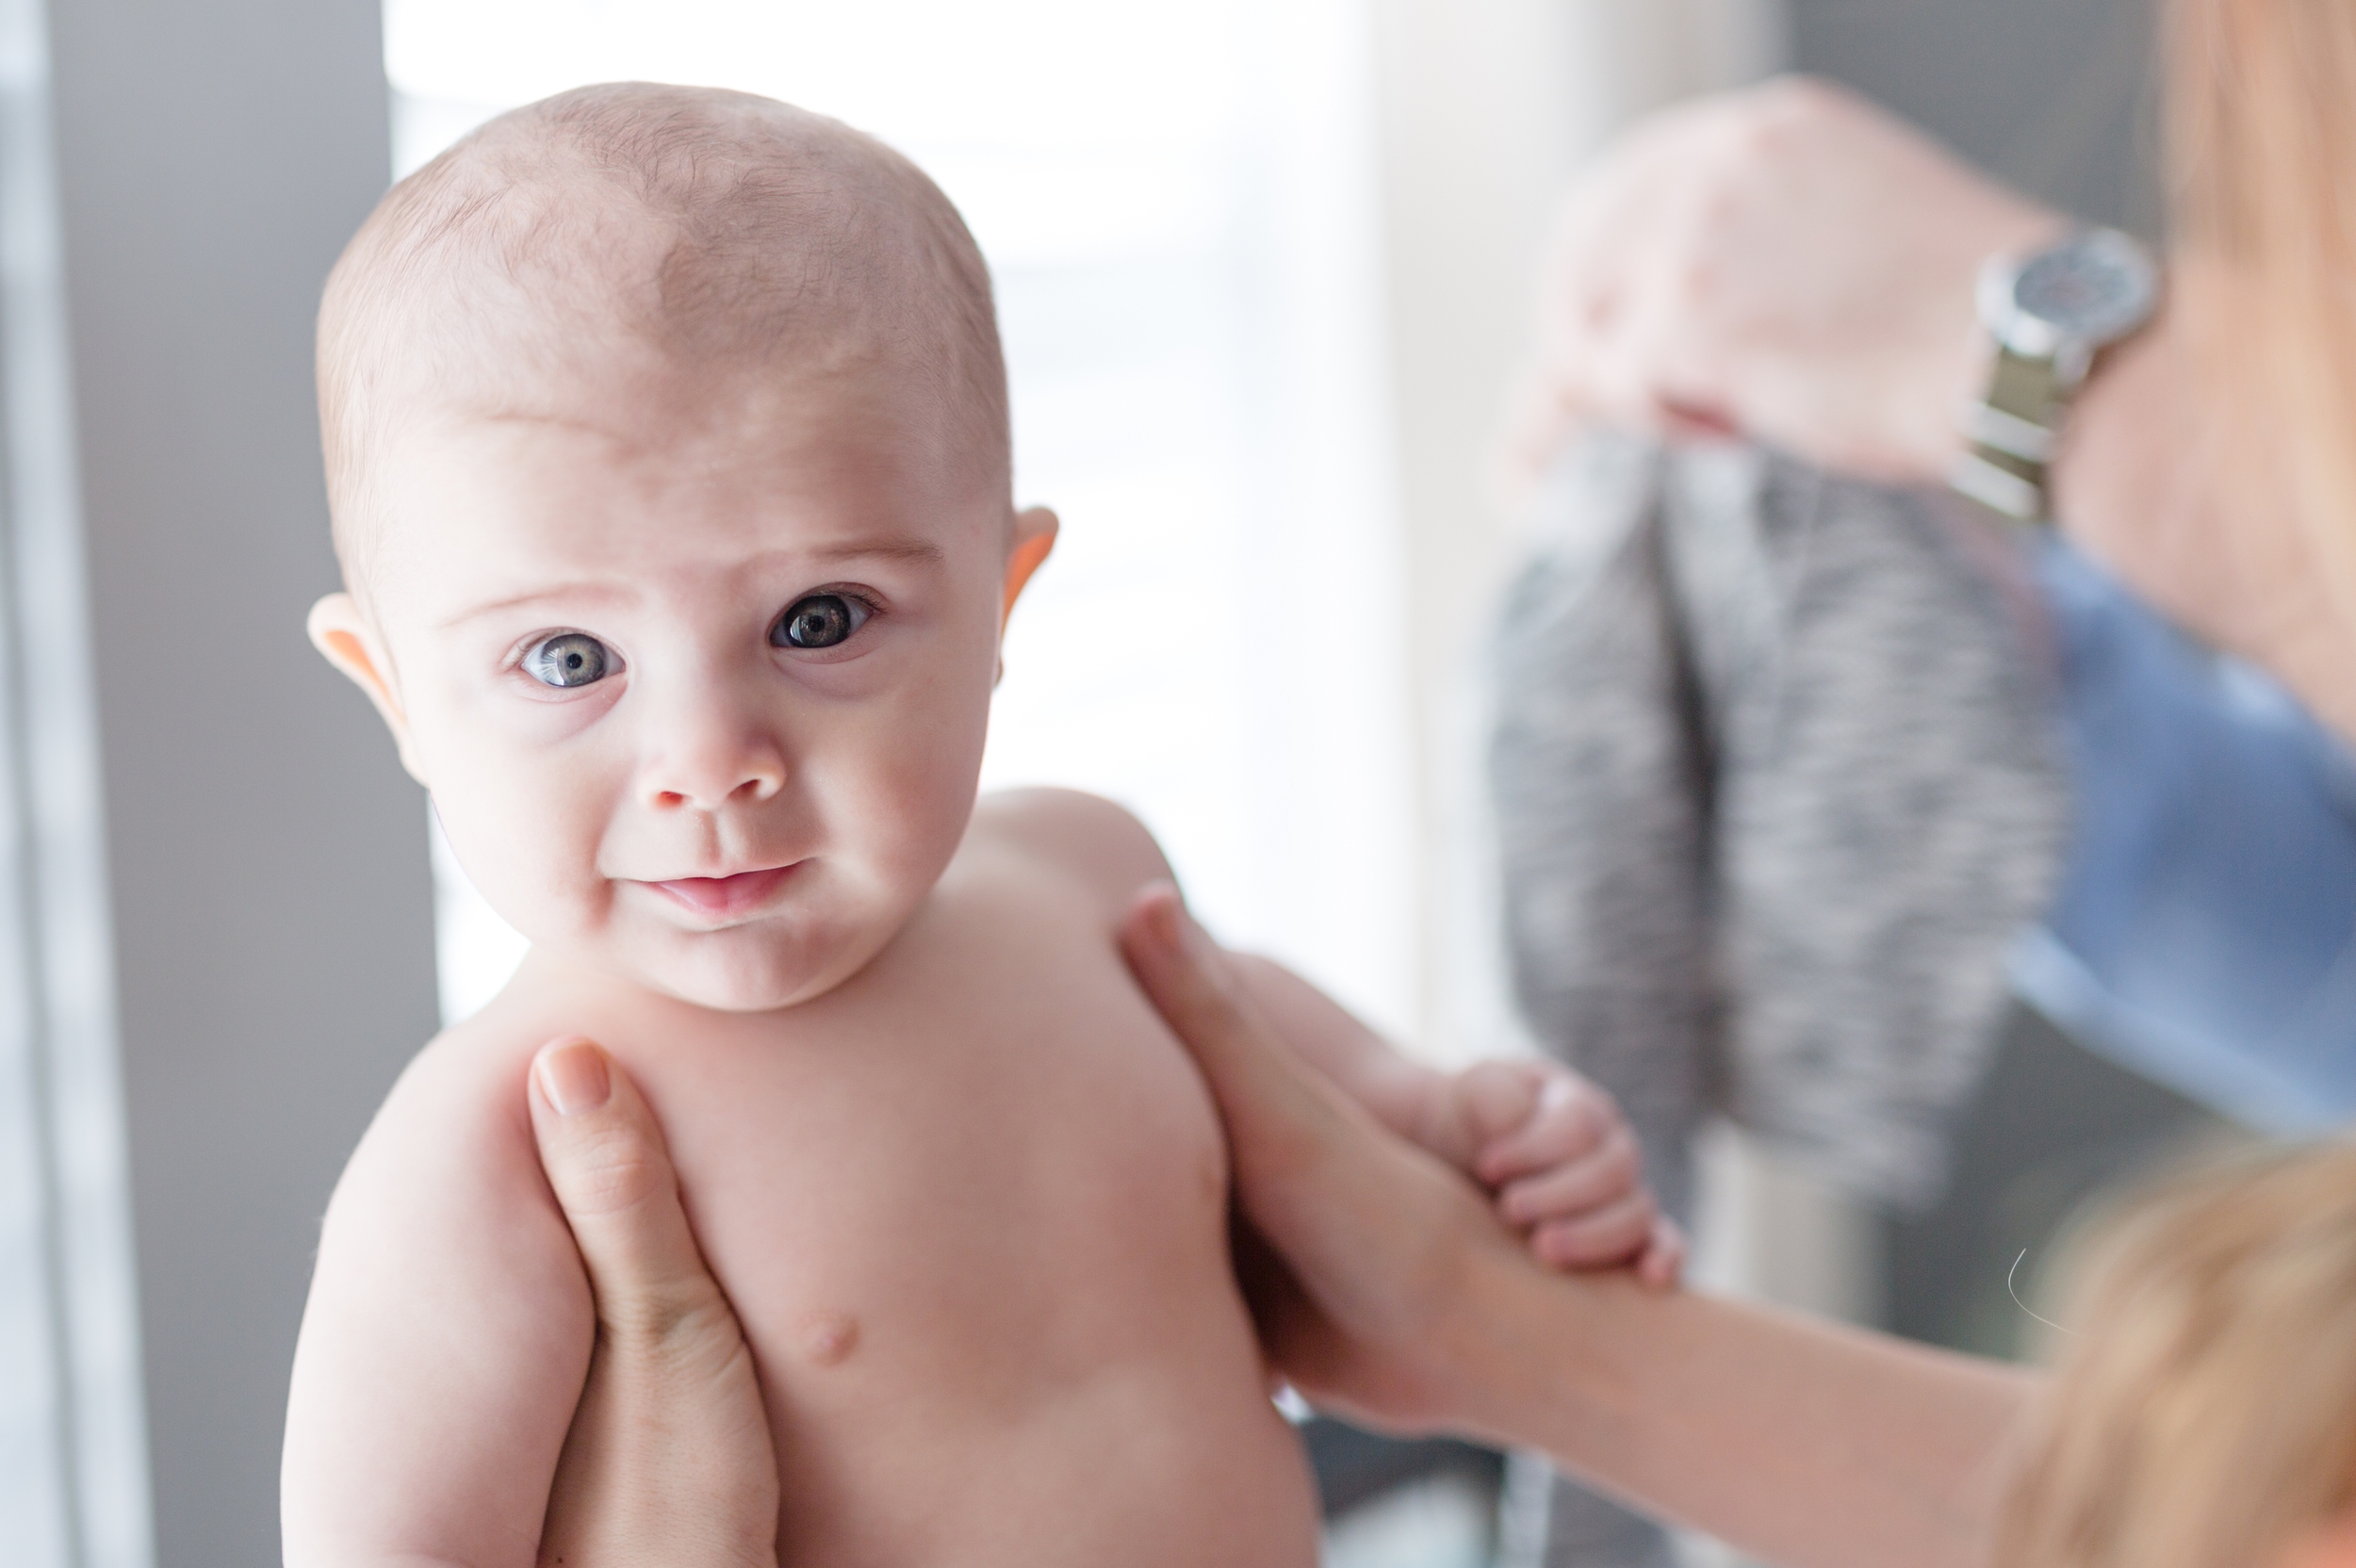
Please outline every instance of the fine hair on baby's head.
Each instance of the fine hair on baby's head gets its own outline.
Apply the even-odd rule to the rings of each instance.
[[[549,379],[625,377],[650,401],[695,395],[718,381],[878,370],[913,379],[940,416],[937,435],[979,489],[1004,498],[1009,468],[1006,381],[986,264],[957,210],[927,176],[894,150],[836,121],[762,97],[717,89],[624,82],[576,89],[495,118],[398,184],[371,214],[333,270],[322,301],[318,339],[319,390],[329,493],[339,557],[355,586],[380,517],[371,504],[376,460],[401,425],[449,413],[499,416]]]
[[[2356,1148],[2338,1146],[2233,1162],[2172,1181],[2144,1198],[2096,1241],[2062,1327],[2071,1336],[2028,1446],[1989,1561],[2004,1568],[2266,1568],[2317,1533],[2344,1524],[2356,1496]]]

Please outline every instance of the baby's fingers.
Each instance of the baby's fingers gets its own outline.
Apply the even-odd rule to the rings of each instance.
[[[1535,1107],[1522,1123],[1483,1143],[1477,1156],[1475,1173],[1486,1184],[1496,1188],[1524,1176],[1563,1166],[1591,1155],[1617,1127],[1618,1116],[1610,1102],[1579,1081],[1559,1075],[1547,1077],[1539,1092]]]
[[[1644,1251],[1636,1262],[1636,1273],[1641,1282],[1654,1290],[1665,1290],[1675,1285],[1680,1277],[1688,1248],[1684,1233],[1679,1226],[1665,1216],[1657,1215]]]
[[[1500,1059],[1476,1063],[1456,1074],[1451,1097],[1465,1137],[1475,1151],[1530,1123],[1543,1104],[1548,1082],[1546,1070],[1536,1063]]]
[[[1599,1210],[1641,1188],[1641,1152],[1626,1130],[1614,1129],[1596,1149],[1575,1160],[1512,1182],[1498,1195],[1498,1210],[1509,1222],[1523,1228]]]
[[[1531,1233],[1530,1248],[1539,1260],[1558,1267],[1581,1268],[1617,1266],[1635,1260],[1653,1239],[1657,1213],[1649,1195],[1640,1190],[1603,1208],[1573,1217],[1550,1220],[1540,1225]]]

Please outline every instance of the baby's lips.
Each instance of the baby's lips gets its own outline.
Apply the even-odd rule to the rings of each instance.
[[[753,913],[774,898],[805,862],[797,861],[787,865],[744,872],[722,877],[689,877],[649,881],[644,885],[659,890],[692,912],[704,918],[724,919]]]

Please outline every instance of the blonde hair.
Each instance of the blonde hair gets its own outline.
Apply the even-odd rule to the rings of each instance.
[[[2356,7],[2346,0],[2173,0],[2166,35],[2171,205],[2174,221],[2174,292],[2184,312],[2231,464],[2275,469],[2343,624],[2356,624]]]
[[[2044,1401],[1999,1527],[1993,1562],[2004,1568],[2235,1568],[2266,1561],[2356,1499],[2356,1148],[2335,1145],[2181,1177],[2137,1204],[2092,1255],[2085,1286],[2062,1320],[2075,1336]]]

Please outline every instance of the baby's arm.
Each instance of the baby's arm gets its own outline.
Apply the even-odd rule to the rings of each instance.
[[[1550,1263],[1577,1268],[1633,1264],[1650,1283],[1674,1282],[1682,1262],[1683,1237],[1658,1210],[1643,1181],[1641,1152],[1612,1098],[1566,1068],[1549,1062],[1494,1060],[1448,1074],[1408,1060],[1341,1006],[1279,964],[1254,956],[1235,956],[1231,961],[1256,1004],[1293,1048],[1390,1127],[1494,1189],[1502,1217],[1528,1233],[1534,1252]]]
[[[287,1567],[532,1568],[561,1446],[584,1382],[595,1330],[591,1298],[580,1257],[537,1162],[523,1084],[528,1054],[509,1052],[497,1070],[484,1066],[482,1042],[443,1040],[405,1072],[352,1158],[331,1201],[295,1362],[282,1477],[282,1511]]]

